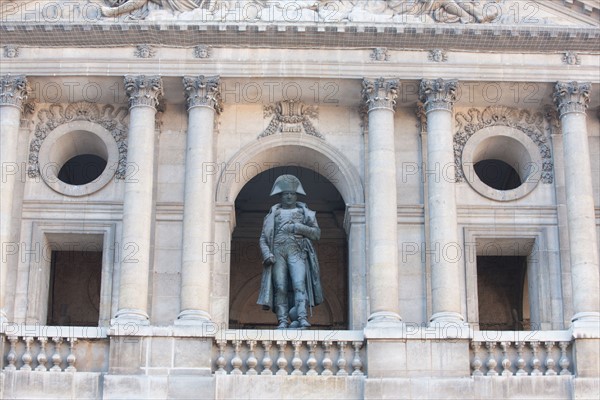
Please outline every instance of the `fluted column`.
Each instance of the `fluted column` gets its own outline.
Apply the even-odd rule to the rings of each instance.
[[[394,323],[402,321],[399,315],[398,251],[397,240],[397,214],[396,171],[394,133],[394,114],[399,83],[397,80],[386,80],[380,78],[373,81],[364,79],[362,95],[368,109],[367,189],[367,212],[368,250],[370,313],[368,323]]]
[[[215,204],[214,199],[215,180],[213,165],[215,161],[214,136],[214,125],[215,113],[220,113],[222,107],[219,89],[219,77],[184,77],[183,81],[188,109],[188,123],[186,161],[183,230],[182,274],[181,285],[181,309],[177,324],[199,324],[211,321],[210,308],[211,273],[214,254],[220,246],[214,243]]]
[[[153,218],[153,208],[155,141],[155,124],[156,108],[162,94],[162,81],[159,76],[126,76],[124,80],[125,90],[129,98],[128,164],[133,166],[136,173],[126,180],[123,210],[123,230],[120,255],[121,259],[121,268],[118,311],[114,323],[133,322],[143,324],[149,324],[148,307],[148,283],[152,245],[151,237]]]
[[[431,323],[462,322],[460,290],[460,261],[463,260],[458,236],[457,213],[454,174],[454,167],[452,110],[458,84],[457,80],[423,80],[420,85],[419,99],[424,103],[427,120],[427,156],[426,169],[423,173],[427,181],[429,222],[429,241],[426,251],[430,254],[431,266],[432,308]]]
[[[11,223],[14,192],[19,175],[16,171],[18,163],[17,156],[18,136],[22,109],[29,92],[27,80],[24,76],[12,76],[8,75],[1,78],[0,83],[0,137],[1,141],[0,150],[0,165],[2,169],[0,197],[0,239],[2,260],[0,264],[0,331],[7,320],[7,314],[5,308],[5,296],[8,262],[7,252],[13,227]],[[9,173],[14,166],[14,173]]]
[[[562,127],[567,207],[568,226],[573,294],[573,324],[589,324],[597,329],[600,323],[599,266],[590,156],[586,119],[586,112],[590,99],[591,83],[559,82],[555,85],[554,100],[558,110]]]

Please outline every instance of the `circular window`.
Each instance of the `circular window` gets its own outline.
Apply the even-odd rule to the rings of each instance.
[[[118,164],[119,153],[117,145],[109,131],[97,124],[86,121],[75,121],[60,126],[51,132],[44,141],[40,149],[39,155],[40,173],[46,184],[59,193],[71,196],[83,196],[96,192],[106,185],[114,175],[116,168],[109,168]]]
[[[482,129],[474,134],[466,143],[462,155],[462,165],[464,174],[467,181],[477,192],[488,198],[501,201],[515,200],[524,197],[534,189],[541,179],[542,165],[541,157],[538,149],[534,142],[524,133],[516,129],[503,126],[494,126]]]

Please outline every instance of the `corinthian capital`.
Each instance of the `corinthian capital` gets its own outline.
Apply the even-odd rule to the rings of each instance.
[[[146,76],[144,75],[134,76],[129,75],[124,77],[124,84],[126,93],[129,98],[129,102],[130,108],[138,106],[148,106],[156,109],[163,94],[163,88],[162,79],[158,76]]]
[[[219,84],[220,82],[220,77],[218,76],[206,77],[202,75],[195,77],[183,77],[184,92],[187,100],[188,110],[194,107],[206,107],[213,108],[217,113],[221,113],[223,108]]]
[[[31,90],[25,76],[18,76],[4,75],[0,81],[0,106],[9,105],[23,109],[23,105]]]
[[[398,80],[393,79],[387,80],[382,77],[372,81],[365,78],[362,83],[362,97],[367,106],[369,111],[379,108],[389,109],[394,111],[396,106],[396,100],[400,84]]]
[[[585,113],[590,101],[591,83],[587,82],[581,83],[573,81],[574,82],[556,82],[555,89],[553,96],[554,101],[559,113],[560,117],[569,113]]]
[[[452,111],[453,104],[456,100],[456,92],[458,88],[458,80],[445,80],[440,78],[435,80],[429,80],[425,79],[420,82],[419,95],[420,101],[424,104],[425,112],[427,113],[431,111],[439,110]]]

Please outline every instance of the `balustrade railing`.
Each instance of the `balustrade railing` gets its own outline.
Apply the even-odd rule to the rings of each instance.
[[[472,376],[541,376],[572,375],[572,361],[571,336],[569,331],[541,331],[519,332],[483,331],[476,331],[471,342],[471,358]]]
[[[213,349],[213,372],[218,375],[272,375],[285,376],[289,375],[324,376],[363,376],[365,372],[365,352],[363,331],[309,331],[293,330],[271,331],[247,330],[228,330],[215,339]]]
[[[15,326],[5,331],[4,342],[3,367],[4,371],[19,371],[64,372],[91,371],[98,372],[104,370],[107,365],[108,341],[105,330],[101,328],[94,328],[46,326]],[[86,357],[82,361],[80,357]],[[80,364],[82,368],[78,369]]]

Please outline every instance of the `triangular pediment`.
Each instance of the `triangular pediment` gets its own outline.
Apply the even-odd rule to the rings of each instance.
[[[502,10],[503,16],[496,22],[501,24],[510,25],[512,24],[519,25],[525,24],[530,25],[570,26],[589,27],[600,27],[600,1],[595,0],[506,0],[502,2]]]

